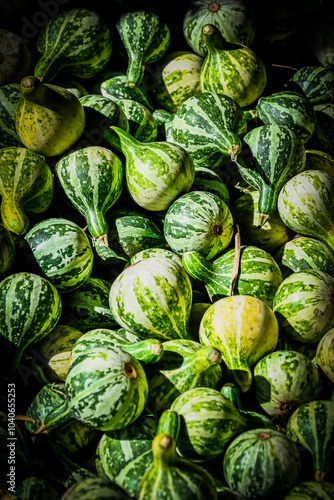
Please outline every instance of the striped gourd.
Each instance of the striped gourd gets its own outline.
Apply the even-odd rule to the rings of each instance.
[[[324,171],[316,170],[306,170],[292,177],[283,187],[278,197],[278,211],[281,218],[288,227],[302,235],[314,237],[324,242],[334,251],[334,178]]]
[[[334,277],[334,255],[328,247],[327,245],[315,238],[303,236],[299,236],[285,243],[279,250],[275,257],[275,259],[286,275],[292,272],[298,272],[310,269],[318,270],[328,274]]]
[[[89,353],[92,350],[102,348],[108,348],[109,345],[118,347],[124,351],[129,353],[143,364],[152,364],[158,362],[164,353],[164,348],[161,341],[153,338],[141,340],[140,338],[133,334],[122,329],[116,331],[101,328],[92,330],[83,334],[74,344],[70,354],[70,359],[71,365],[75,360],[75,359],[83,354]]]
[[[217,347],[222,352],[222,358],[226,365],[230,379],[244,392],[248,391],[251,387],[253,379],[250,367],[264,356],[275,349],[278,339],[278,325],[277,320],[271,308],[260,299],[246,295],[229,296],[218,300],[207,309],[202,318],[199,331],[200,341],[203,345],[209,345]]]
[[[120,196],[123,188],[123,167],[121,161],[113,152],[106,148],[99,146],[90,146],[74,151],[62,157],[56,164],[55,171],[57,178],[64,190],[67,196],[78,211],[85,217],[89,231],[94,239],[97,239],[102,246],[108,246],[108,241],[107,237],[108,227],[105,216],[106,213],[117,200]]]
[[[0,130],[1,134],[0,141],[0,147],[15,146],[22,147],[22,143],[15,129],[15,109],[18,101],[21,96],[20,87],[19,83],[10,83],[0,87]]]
[[[270,253],[274,252],[292,238],[293,233],[284,223],[276,210],[265,223],[261,225],[261,214],[259,210],[259,204],[260,192],[256,189],[249,187],[231,206],[231,212],[235,223],[239,228],[242,242],[247,245],[251,245],[256,246]]]
[[[322,149],[331,155],[334,155],[334,105],[330,103],[326,105],[320,104],[314,106],[316,116],[315,133],[315,138],[319,145],[319,148]]]
[[[288,180],[303,170],[305,166],[306,156],[304,144],[294,132],[287,127],[274,124],[258,126],[249,132],[244,137],[245,143],[249,146],[251,153],[251,160],[240,163],[238,167],[240,174],[244,180],[260,192],[258,204],[258,210],[265,221],[272,214],[276,211],[279,192]]]
[[[170,408],[175,411],[180,415],[182,423],[179,438],[177,444],[177,451],[181,456],[194,462],[202,462],[213,459],[225,451],[229,443],[239,434],[254,426],[255,425],[249,423],[248,419],[242,415],[233,404],[216,389],[202,387],[198,387],[187,391],[181,394],[176,398]]]
[[[334,326],[334,278],[326,273],[316,270],[306,270],[298,272],[292,274],[283,280],[274,297],[273,310],[277,316],[281,331],[298,342],[313,343],[319,342],[325,333]]]
[[[126,75],[118,72],[109,72],[109,74],[102,76],[102,80],[99,85],[98,91],[105,97],[109,98],[117,103],[121,100],[128,99],[141,103],[152,113],[154,112],[155,108],[152,102],[150,94],[143,82],[133,87],[129,85],[127,81]]]
[[[209,498],[213,500],[217,500],[218,498],[214,481],[211,475],[203,468],[189,460],[180,458],[176,450],[180,428],[180,417],[175,411],[167,410],[161,416],[158,423],[157,433],[152,442],[153,459],[153,463],[143,477],[138,487],[136,494],[137,500],[163,500],[167,498],[172,498],[176,500],[188,499],[205,500]]]
[[[125,113],[117,103],[105,96],[88,93],[78,98],[84,108],[85,114],[85,135],[90,133],[92,135],[98,131],[101,133],[106,128],[111,125],[115,125],[127,131],[129,130],[129,121]]]
[[[218,196],[223,200],[225,204],[229,206],[230,202],[230,196],[229,191],[227,185],[223,181],[221,177],[216,172],[209,168],[203,166],[195,167],[195,178],[190,191],[207,191]]]
[[[4,374],[10,374],[14,372],[20,361],[22,354],[27,348],[43,338],[54,328],[58,321],[61,313],[61,298],[56,288],[46,279],[38,275],[26,272],[17,272],[3,279],[0,283],[0,330],[1,342],[6,348],[2,362],[1,368]]]
[[[28,217],[37,216],[45,212],[49,207],[53,198],[54,186],[51,169],[42,157],[24,147],[7,147],[0,149],[0,184],[1,206],[0,205],[2,223],[4,227],[13,233],[20,235],[26,233],[30,224]]]
[[[25,76],[30,73],[32,58],[31,53],[25,41],[17,34],[7,29],[0,29],[0,42],[1,64],[0,87],[10,84],[17,83]]]
[[[62,314],[60,323],[69,325],[79,330],[84,333],[95,328],[108,328],[112,329],[119,326],[113,316],[109,307],[109,296],[111,284],[107,281],[101,278],[89,276],[85,282],[81,284],[79,288],[69,292],[62,296]]]
[[[89,500],[95,498],[121,500],[131,500],[131,497],[119,486],[114,482],[109,481],[109,480],[97,477],[89,477],[72,484],[62,495],[62,500]]]
[[[71,365],[66,377],[64,387],[65,401],[50,412],[42,422],[41,429],[48,432],[59,429],[75,419],[95,429],[104,431],[121,429],[129,425],[137,419],[144,409],[148,392],[145,372],[140,363],[134,357],[117,347],[109,346],[106,348],[101,348],[79,356]]]
[[[136,139],[145,143],[157,140],[158,132],[157,124],[152,113],[144,104],[128,99],[120,99],[117,103],[124,113],[128,120],[129,124],[129,133]]]
[[[172,123],[172,133],[173,141],[184,147],[193,159],[195,166],[204,166],[210,168],[214,168],[218,166],[224,156],[230,157],[234,161],[240,152],[242,146],[241,139],[245,134],[247,130],[247,125],[245,117],[239,104],[232,98],[227,95],[222,95],[213,91],[208,90],[191,97],[184,102],[178,109],[174,115]]]
[[[118,210],[111,211],[107,214],[108,232],[108,240],[111,248],[115,250],[117,254],[127,259],[131,258],[138,252],[151,248],[167,248],[167,243],[165,239],[163,231],[156,223],[153,218],[137,210],[118,209]]]
[[[48,414],[51,411],[65,401],[65,396],[63,390],[65,385],[61,383],[49,383],[40,389],[31,402],[26,412],[26,416],[35,421],[33,422],[27,421],[25,425],[30,433],[34,433],[38,428],[41,422]],[[76,452],[86,447],[92,442],[96,435],[96,431],[90,427],[75,420],[61,430],[57,430],[52,434],[51,438],[60,444],[70,452]]]
[[[55,327],[40,343],[37,350],[38,352],[38,361],[32,360],[32,366],[37,370],[42,370],[45,379],[49,382],[64,382],[70,365],[70,357],[72,349],[77,340],[82,336],[82,332],[70,326],[58,323]]]
[[[107,24],[100,15],[92,10],[83,8],[77,8],[61,11],[57,15],[52,16],[40,32],[37,41],[37,50],[42,54],[34,69],[35,76],[46,81],[51,81],[61,71],[79,78],[91,78],[101,71],[110,59],[112,48],[111,34]]]
[[[194,95],[200,93],[200,74],[203,58],[195,53],[184,51],[177,51],[169,54],[160,61],[157,69],[157,73],[154,79],[154,98],[157,104],[164,109],[172,113],[176,112],[182,103]]]
[[[283,418],[283,422],[288,420],[292,413],[300,406],[306,403],[317,399],[321,393],[322,385],[320,374],[318,369],[314,363],[301,353],[293,350],[277,350],[263,357],[254,367],[254,377],[255,395],[258,402],[264,411],[270,416]]]
[[[334,72],[319,65],[320,66],[305,66],[297,70],[290,79],[290,81],[298,85],[311,103],[312,105],[323,104],[329,104],[332,100],[332,94],[334,90]]]
[[[247,295],[258,298],[264,302],[270,307],[272,307],[275,294],[283,279],[278,265],[272,256],[266,251],[254,246],[244,246],[240,248],[240,257],[238,275],[232,291],[233,295]],[[191,277],[204,283],[207,292],[211,301],[215,301],[229,294],[235,255],[235,249],[230,249],[212,262],[205,258],[198,252],[187,252],[183,254],[182,259],[183,266]]]
[[[147,404],[147,408],[153,412],[159,412],[169,409],[174,400],[182,393],[190,389],[197,387],[210,387],[216,389],[222,380],[222,371],[220,365],[222,359],[220,351],[216,348],[211,346],[204,346],[197,342],[180,339],[166,341],[162,343],[164,351],[162,358],[153,366],[146,368],[146,372],[149,390]]]
[[[306,149],[306,161],[305,170],[321,170],[326,172],[330,175],[334,177],[334,157],[324,151],[312,149]]]
[[[267,498],[280,499],[293,486],[298,482],[302,469],[302,460],[297,445],[281,432],[266,427],[248,430],[236,437],[228,447],[224,455],[223,462],[224,477],[229,487],[243,497],[256,500]]]
[[[291,416],[287,424],[286,431],[287,436],[293,441],[307,449],[312,454],[313,466],[316,481],[322,481],[326,479],[330,479],[331,469],[331,461],[333,457],[334,447],[334,401],[322,400],[315,398],[311,401],[300,406]]]
[[[258,101],[256,107],[256,112],[257,116],[264,124],[268,125],[273,123],[282,126],[286,126],[290,129],[305,143],[311,138],[315,130],[316,122],[316,115],[315,110],[309,100],[296,92],[292,91],[283,91],[266,96],[262,96]]]
[[[116,24],[116,28],[126,50],[128,58],[128,64],[126,73],[127,81],[130,86],[134,86],[141,83],[146,65],[151,64],[159,60],[163,57],[169,46],[170,38],[170,33],[167,25],[158,15],[152,12],[143,10],[125,12],[119,19]]]
[[[124,269],[116,278],[111,286],[109,301],[110,308],[117,322],[127,330],[141,338],[156,338],[160,340],[170,340],[180,338],[192,340],[189,331],[189,319],[192,301],[192,287],[186,271],[174,260],[164,257],[151,257],[140,261]]]
[[[70,91],[57,85],[45,84],[34,76],[27,76],[21,80],[20,88],[22,94],[15,109],[15,128],[18,135],[24,146],[37,153],[44,156],[54,156],[61,155],[77,141],[81,136],[84,130],[85,122],[85,114],[84,109],[78,98]]]
[[[10,232],[0,222],[0,274],[1,280],[7,272],[11,270],[15,261],[16,253],[16,247],[14,238]]]
[[[115,482],[127,491],[131,497],[135,496],[140,481],[145,473],[153,462],[152,443],[157,431],[157,425],[156,418],[142,414],[135,422],[123,429],[104,433],[98,443],[95,458],[95,463],[98,474],[101,477]]]
[[[150,248],[148,249],[139,251],[130,258],[128,265],[132,265],[141,260],[151,257],[160,257],[169,258],[173,260],[182,267],[182,258],[174,252],[168,249],[162,248]]]
[[[31,253],[30,257],[32,266],[36,268],[40,272],[56,287],[59,292],[67,292],[76,289],[86,281],[92,272],[94,259],[93,252],[89,239],[85,232],[76,224],[72,221],[60,218],[48,218],[32,226],[24,238]]]
[[[247,46],[251,44],[255,36],[256,30],[256,17],[251,7],[245,2],[238,0],[219,1],[205,0],[192,0],[188,6],[183,22],[183,33],[188,44],[197,54],[204,56],[206,52],[206,47],[202,40],[201,35],[202,29],[204,25],[209,24],[216,26],[222,33],[225,39],[231,43],[241,43]]]
[[[202,39],[206,46],[207,52],[201,68],[200,78],[201,92],[217,92],[230,97],[236,101],[242,108],[250,105],[256,101],[262,94],[266,86],[267,80],[266,68],[260,57],[250,48],[241,44],[230,44],[225,41],[219,29],[211,24],[205,24],[202,29]]]
[[[325,334],[319,342],[316,348],[316,364],[320,367],[322,371],[331,382],[334,383],[334,327]]]
[[[129,134],[117,127],[113,126],[103,134],[109,144],[125,155],[126,161],[125,169],[127,189],[133,199],[139,206],[148,210],[157,211],[166,210],[177,197],[189,190],[193,182],[195,174],[193,160],[184,148],[178,145],[162,141],[144,143],[137,140]]]
[[[191,191],[181,196],[172,203],[165,214],[164,223],[164,236],[171,250],[180,255],[186,252],[193,251],[197,251],[209,260],[227,248],[229,245],[233,236],[234,224],[232,216],[228,206],[221,198],[214,194],[204,191]]]
[[[334,484],[329,482],[323,481],[321,482],[313,480],[315,481],[305,481],[299,484],[294,487],[285,495],[283,500],[331,500],[334,496]]]

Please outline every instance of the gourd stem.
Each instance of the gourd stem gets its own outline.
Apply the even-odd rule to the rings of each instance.
[[[177,441],[179,435],[180,429],[180,417],[178,413],[174,410],[168,409],[163,412],[160,417],[159,420],[156,433],[157,435],[161,434],[165,434],[173,437]]]
[[[176,440],[170,435],[166,433],[160,433],[154,438],[152,447],[154,456],[154,467],[167,467],[171,465],[175,465],[176,461]]]

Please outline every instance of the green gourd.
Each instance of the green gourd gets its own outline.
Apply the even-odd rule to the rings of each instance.
[[[50,168],[41,156],[26,148],[22,147],[8,147],[0,149],[0,185],[1,203],[0,207],[2,223],[4,227],[12,233],[20,235],[25,234],[28,229],[31,222],[28,218],[36,217],[45,212],[49,207],[53,198],[54,188],[53,176]]]
[[[321,482],[308,480],[310,481],[305,481],[296,485],[285,495],[283,500],[331,500],[334,496],[334,484],[330,482],[323,481]]]
[[[316,362],[322,371],[331,382],[334,383],[334,327],[325,334],[319,342],[316,348]]]
[[[1,134],[0,141],[0,147],[15,146],[22,147],[22,143],[15,129],[15,110],[17,103],[21,96],[20,85],[19,83],[9,83],[0,87],[0,130]]]
[[[48,156],[56,156],[62,154],[78,140],[83,132],[85,123],[85,115],[83,107],[77,97],[71,92],[63,88],[56,85],[46,84],[42,83],[36,76],[27,76],[22,79],[20,84],[22,96],[20,97],[15,110],[15,126],[17,134],[25,147],[41,155]]]
[[[128,120],[129,124],[129,134],[141,142],[152,142],[157,140],[158,130],[156,121],[152,113],[144,104],[128,99],[120,99],[117,103],[124,113]]]
[[[115,483],[103,478],[95,477],[88,477],[72,484],[62,495],[62,500],[77,500],[100,499],[127,500],[131,500],[131,497],[126,492],[126,491]]]
[[[120,17],[116,24],[116,28],[126,50],[128,58],[128,64],[126,74],[128,84],[133,87],[141,83],[144,75],[145,66],[153,63],[161,59],[169,47],[170,37],[170,33],[168,27],[156,13],[143,10],[138,10],[133,12],[127,12]]]
[[[163,141],[145,143],[139,141],[118,127],[113,126],[104,132],[104,136],[108,143],[124,154],[126,159],[125,170],[127,188],[132,198],[139,206],[148,210],[157,211],[166,210],[177,197],[189,190],[193,182],[195,173],[193,160],[183,147]]]
[[[261,59],[253,50],[246,46],[239,44],[230,44],[225,41],[222,34],[218,28],[211,24],[205,24],[202,29],[202,39],[206,47],[207,52],[203,62],[200,75],[201,91],[217,92],[228,96],[232,98],[242,107],[249,106],[261,96],[265,88],[267,81],[267,76],[265,66]]]

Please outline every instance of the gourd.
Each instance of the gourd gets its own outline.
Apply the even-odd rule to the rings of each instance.
[[[327,479],[327,475],[330,471],[331,458],[333,458],[334,444],[334,401],[319,400],[316,396],[313,400],[302,405],[293,413],[287,423],[286,432],[288,438],[307,449],[311,453],[312,457],[314,473],[314,479],[317,481],[323,481]]]
[[[203,26],[210,23],[219,29],[226,40],[231,43],[240,43],[248,46],[253,42],[257,28],[255,15],[252,9],[246,2],[238,0],[220,1],[204,0],[196,1],[192,0],[188,6],[183,21],[183,33],[188,44],[196,53],[202,56],[206,55],[206,47],[202,40],[201,33]]]
[[[1,134],[0,143],[0,147],[6,147],[11,146],[22,147],[22,143],[15,129],[15,110],[17,103],[21,96],[20,87],[19,83],[11,83],[0,86],[0,130]]]
[[[245,431],[236,437],[228,447],[224,455],[223,462],[224,477],[229,487],[243,496],[250,499],[274,498],[279,499],[298,481],[302,470],[302,461],[297,445],[282,433],[276,430],[265,428],[258,428]]]
[[[21,81],[20,87],[22,95],[17,104],[15,111],[15,126],[17,134],[25,147],[41,155],[48,156],[56,156],[62,154],[78,140],[83,132],[85,123],[85,115],[83,107],[77,97],[71,92],[61,87],[54,85],[42,83],[36,76],[26,76]]]
[[[47,163],[40,156],[26,148],[22,147],[8,147],[0,149],[0,185],[1,203],[0,207],[2,224],[8,230],[12,233],[20,235],[25,234],[29,227],[30,223],[29,217],[36,217],[45,212],[49,207],[53,198],[54,184],[51,170]]]
[[[333,252],[334,248],[334,178],[324,171],[316,170],[306,170],[292,177],[283,187],[279,194],[277,206],[279,214],[283,221],[290,229],[299,233],[304,236],[310,236],[319,239],[329,246]]]
[[[290,79],[290,81],[295,83],[301,90],[310,102],[312,105],[323,104],[327,104],[331,102],[334,89],[334,72],[319,65],[319,66],[313,65],[315,66],[305,66],[295,71],[295,72]]]
[[[211,24],[205,24],[202,29],[202,39],[206,47],[207,52],[201,68],[200,78],[201,92],[216,92],[227,95],[235,100],[242,108],[250,105],[256,101],[262,94],[265,88],[267,81],[267,76],[265,66],[259,56],[250,48],[241,44],[232,44],[227,43],[219,29]]]
[[[211,169],[206,167],[195,167],[195,177],[190,191],[207,191],[215,195],[219,196],[222,200],[228,207],[230,204],[230,196],[228,188],[219,175]]]
[[[128,99],[118,99],[118,105],[122,110],[127,118],[129,123],[129,134],[138,140],[145,143],[157,140],[158,130],[156,121],[152,113],[144,104]]]
[[[322,371],[331,382],[334,383],[334,327],[325,334],[319,342],[316,348],[316,362]]]
[[[95,477],[93,478],[85,478],[73,484],[62,495],[62,500],[88,500],[88,498],[111,498],[115,500],[131,500],[131,497],[119,486],[115,483],[102,478]]]
[[[126,160],[125,169],[127,190],[137,205],[147,210],[158,211],[166,210],[176,198],[190,189],[195,176],[194,165],[192,159],[183,147],[163,141],[144,143],[137,140],[118,127],[113,126],[104,132],[104,137],[110,145],[125,155]]]
[[[154,78],[154,98],[157,104],[171,113],[175,113],[182,103],[194,95],[200,93],[200,74],[203,58],[195,53],[184,51],[177,51],[169,54],[160,61],[157,68],[157,74]]]
[[[200,342],[204,345],[211,345],[217,347],[222,353],[222,358],[226,365],[230,379],[244,392],[248,391],[251,387],[253,379],[250,367],[266,355],[273,351],[278,341],[278,322],[271,308],[260,299],[246,295],[236,295],[217,300],[207,309],[202,318],[199,331]]]
[[[151,257],[140,261],[126,268],[116,277],[111,286],[109,298],[109,305],[116,320],[120,326],[141,338],[154,338],[165,341],[180,338],[192,340],[189,330],[189,319],[192,301],[192,288],[190,280],[185,270],[174,260],[164,257]]]
[[[292,91],[284,91],[260,97],[256,105],[256,115],[265,125],[274,124],[285,126],[292,130],[305,144],[312,136],[315,130],[316,124],[316,115],[315,110],[309,100],[296,92]]]
[[[322,385],[320,374],[318,369],[315,364],[302,354],[293,350],[277,350],[265,356],[257,362],[254,368],[254,386],[256,398],[263,410],[269,415],[273,417],[279,417],[286,422],[297,408],[306,403],[317,399],[321,393]]]
[[[161,59],[169,47],[170,37],[170,33],[167,25],[160,18],[156,13],[143,10],[138,10],[133,12],[127,12],[120,17],[116,24],[116,28],[126,50],[128,58],[128,64],[126,74],[128,84],[133,87],[141,83],[144,75],[145,66],[153,63]]]
[[[316,270],[306,270],[299,272],[293,273],[283,280],[276,292],[273,305],[273,310],[278,320],[281,329],[286,335],[299,342],[315,343],[319,342],[326,332],[334,326],[334,278],[326,273]]]
[[[176,449],[180,426],[180,416],[174,411],[168,410],[160,416],[157,433],[152,442],[153,460],[153,464],[144,475],[138,487],[136,497],[139,500],[158,500],[166,498],[172,498],[176,500],[180,500],[186,498],[190,500],[204,500],[208,498],[214,500],[218,499],[215,486],[212,476],[198,465],[190,461],[180,458],[177,454]]]
[[[65,401],[54,409],[42,420],[39,432],[49,432],[59,429],[75,419],[95,429],[104,431],[121,429],[129,425],[137,419],[144,409],[147,397],[147,382],[145,373],[139,361],[129,354],[117,347],[109,346],[106,348],[101,348],[79,356],[71,365],[66,377],[64,388]]]
[[[107,25],[100,15],[92,10],[83,8],[76,8],[63,11],[53,16],[40,32],[37,41],[37,49],[42,55],[35,66],[34,71],[34,76],[44,81],[52,81],[59,72],[64,72],[78,78],[91,78],[101,71],[110,59],[112,48],[111,34]]]
[[[91,273],[93,268],[93,251],[87,235],[79,226],[72,221],[60,218],[47,218],[33,226],[24,237],[27,247],[31,253],[27,259],[32,268],[36,268],[36,271],[44,276],[56,287],[59,292],[66,292],[71,291],[77,288],[87,280]]]
[[[5,29],[0,29],[0,45],[1,63],[0,86],[1,87],[5,85],[21,82],[19,81],[30,72],[32,61],[31,53],[26,43],[17,34]]]
[[[55,171],[58,180],[71,202],[75,207],[85,218],[90,233],[97,242],[103,246],[108,247],[108,226],[106,220],[106,213],[114,204],[120,196],[123,188],[123,167],[121,161],[113,152],[106,148],[99,146],[88,146],[63,156],[56,164]]]
[[[182,267],[182,258],[174,252],[166,248],[153,248],[155,247],[144,250],[142,250],[133,255],[126,266],[134,264],[139,261],[147,258],[154,257],[160,257],[169,258],[173,260]]]
[[[16,272],[3,279],[0,283],[0,338],[3,356],[1,368],[3,373],[8,376],[14,373],[25,350],[50,333],[57,323],[61,313],[61,298],[56,288],[46,279],[38,275],[26,272]]]
[[[305,170],[319,170],[327,172],[330,175],[334,177],[334,158],[329,154],[323,151],[314,149],[306,149],[306,161]]]
[[[101,75],[101,80],[99,90],[103,96],[108,98],[117,103],[124,99],[130,99],[144,105],[152,114],[154,112],[155,108],[152,102],[150,94],[144,83],[131,86],[128,84],[126,75],[118,72],[111,72],[103,77]]]
[[[103,139],[102,134],[105,129],[112,125],[115,125],[129,132],[129,120],[124,112],[118,104],[107,97],[101,95],[89,94],[88,93],[78,98],[84,108],[85,114],[85,130],[82,137],[94,138],[95,142],[91,143],[87,142],[86,146],[97,145],[100,147]],[[81,147],[83,140],[79,142]]]
[[[260,192],[258,208],[262,225],[276,210],[278,197],[281,190],[287,181],[303,170],[305,166],[306,156],[304,144],[294,132],[285,126],[271,124],[257,127],[249,132],[244,136],[245,143],[249,146],[252,156],[250,162],[238,163],[238,167],[240,174],[244,180]]]
[[[331,500],[334,494],[334,487],[333,483],[328,482],[324,481],[320,482],[316,481],[305,481],[295,486],[285,495],[283,500]]]
[[[185,148],[194,161],[195,166],[201,166],[212,168],[218,167],[224,157],[229,157],[234,161],[241,151],[242,145],[241,139],[246,134],[247,128],[246,119],[239,104],[230,96],[220,94],[213,90],[204,91],[186,100],[178,109],[174,115],[172,122],[172,133],[173,141]]]
[[[146,368],[146,372],[149,390],[147,404],[147,408],[156,413],[169,409],[174,400],[182,393],[195,387],[210,387],[216,389],[222,378],[222,371],[220,365],[222,359],[220,351],[216,348],[211,346],[203,346],[197,342],[180,339],[162,342],[164,353],[156,365]]]
[[[182,195],[172,203],[165,214],[164,223],[164,236],[171,250],[180,255],[190,251],[197,251],[202,255],[209,260],[226,249],[229,245],[233,236],[234,225],[232,216],[228,206],[217,195],[204,191],[192,191]]]
[[[233,288],[233,295],[247,295],[258,298],[264,302],[270,307],[272,307],[275,294],[283,279],[282,274],[274,258],[267,252],[254,246],[248,246],[244,245],[240,247],[240,257],[238,275]],[[196,251],[185,252],[182,256],[183,267],[192,278],[203,282],[211,301],[214,301],[230,294],[230,287],[235,256],[235,249],[230,249],[211,262]]]

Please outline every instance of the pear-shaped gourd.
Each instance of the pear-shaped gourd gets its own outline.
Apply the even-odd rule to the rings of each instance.
[[[180,418],[176,411],[169,410],[162,414],[159,421],[157,433],[153,440],[152,447],[154,459],[153,464],[144,475],[139,485],[136,496],[140,500],[162,500],[166,498],[172,498],[176,500],[181,500],[186,498],[190,500],[207,500],[208,498],[215,500],[218,498],[214,481],[211,475],[198,465],[188,460],[181,459],[176,452],[176,446],[180,430]]]
[[[164,219],[164,232],[165,238],[171,249],[176,253],[181,255],[185,252],[190,251],[197,251],[209,260],[227,248],[231,241],[233,234],[234,225],[232,216],[228,206],[217,195],[204,191],[192,191],[181,196],[172,203],[167,212]]]
[[[320,400],[315,396],[313,400],[301,405],[291,416],[287,424],[286,431],[288,438],[307,449],[311,453],[312,457],[315,480],[321,482],[330,478],[331,472],[331,465],[333,457],[334,447],[334,401]]]
[[[265,88],[267,80],[266,70],[264,64],[257,54],[250,48],[240,44],[231,45],[226,42],[218,28],[210,24],[206,24],[202,29],[202,39],[206,46],[207,53],[203,62],[200,75],[201,88],[202,92],[216,92],[227,95],[232,98],[242,107],[248,106],[257,100],[262,94]]]
[[[46,156],[55,156],[63,153],[79,139],[84,129],[85,121],[84,109],[79,100],[73,93],[61,87],[55,85],[43,84],[36,76],[27,76],[21,80],[21,89],[22,95],[17,104],[15,112],[15,125],[17,134],[24,145],[31,150],[39,154]]]
[[[42,339],[54,328],[58,321],[61,313],[61,298],[56,288],[46,279],[35,274],[24,272],[17,272],[3,279],[0,283],[0,339],[3,356],[1,366],[2,374],[9,375],[14,373],[20,361],[23,352],[31,345]]]
[[[192,287],[189,277],[184,269],[172,259],[164,257],[151,257],[140,261],[124,269],[116,278],[111,286],[109,302],[111,310],[117,322],[127,330],[141,338],[156,338],[162,340],[170,340],[180,338],[193,340],[189,332],[189,319],[192,301]]]
[[[60,70],[75,77],[82,78],[91,78],[101,71],[110,59],[112,48],[111,34],[107,24],[100,15],[92,10],[83,8],[77,8],[69,10],[65,10],[51,17],[38,36],[37,50],[44,55],[37,61],[33,75],[44,81],[52,81]]]
[[[233,161],[241,151],[242,144],[241,139],[245,134],[247,130],[247,123],[241,107],[235,100],[227,95],[220,94],[213,90],[211,91],[205,91],[189,98],[179,107],[174,116],[172,123],[172,133],[173,141],[185,148],[192,158],[194,162],[195,166],[203,166],[211,168],[217,167],[221,162],[224,157],[230,157]]]
[[[149,11],[139,10],[132,12],[127,12],[116,22],[116,28],[120,36],[126,50],[128,57],[128,65],[126,73],[127,81],[130,86],[134,86],[141,83],[146,65],[151,64],[161,59],[169,47],[170,37],[170,33],[167,24],[162,21],[158,15]]]
[[[12,84],[7,84],[0,87],[0,147],[14,146],[18,146],[22,147],[22,143],[17,134],[15,128],[15,108],[21,96],[20,85],[19,83],[10,83]]]
[[[71,365],[66,377],[64,388],[65,400],[51,411],[41,423],[39,431],[48,432],[59,429],[75,419],[95,429],[104,431],[120,429],[129,425],[137,419],[144,409],[147,397],[147,382],[145,373],[139,361],[129,354],[114,345],[106,348],[99,348],[78,357]]]
[[[222,357],[227,367],[230,378],[244,393],[251,388],[253,379],[250,367],[264,356],[275,349],[278,339],[278,322],[271,308],[260,299],[246,295],[236,295],[220,299],[209,307],[204,314],[199,329],[200,341],[203,345],[211,345],[217,347],[222,353]]]
[[[104,246],[108,247],[108,225],[105,217],[107,210],[111,208],[121,194],[123,186],[123,167],[121,161],[113,152],[106,148],[99,146],[88,146],[88,147],[77,150],[64,156],[57,163],[55,169],[56,175],[66,194],[78,211],[85,217],[89,231],[93,237]]]
[[[264,302],[270,307],[272,307],[275,294],[282,281],[282,274],[277,263],[269,253],[262,249],[254,246],[241,246],[240,250],[241,254],[237,279],[232,290],[234,295],[247,295],[258,298]],[[211,300],[214,301],[229,294],[235,255],[235,250],[231,249],[213,261],[211,262],[205,258],[198,252],[187,252],[183,254],[182,259],[183,266],[191,277],[203,282]]]
[[[129,134],[117,127],[112,126],[104,132],[104,136],[108,143],[124,154],[126,159],[125,171],[127,188],[132,198],[139,206],[148,210],[157,211],[166,210],[177,197],[184,193],[188,192],[193,182],[195,174],[193,160],[184,148],[176,144],[169,143],[164,141],[144,143],[137,140]]]
[[[306,170],[292,177],[284,186],[278,196],[278,211],[281,218],[288,227],[302,235],[314,237],[319,239],[328,245],[331,250],[334,251],[334,178],[326,172],[318,170]]]
[[[220,365],[221,359],[221,353],[217,348],[210,346],[203,346],[197,342],[180,339],[163,342],[164,354],[157,364],[146,369],[149,391],[147,406],[151,411],[158,412],[169,409],[175,398],[182,393],[195,387],[210,387],[216,389],[222,378],[222,371]]]
[[[26,232],[30,224],[28,216],[36,216],[45,212],[49,207],[53,197],[53,179],[51,170],[45,161],[40,156],[26,148],[20,147],[8,147],[0,149],[0,193],[2,198],[0,207],[2,223],[6,229],[15,234],[22,235]]]
[[[238,164],[239,171],[244,180],[260,192],[258,205],[258,209],[262,217],[261,225],[276,211],[279,192],[288,180],[303,170],[305,166],[306,156],[304,145],[302,141],[292,130],[285,126],[272,124],[257,127],[249,132],[244,136],[244,141],[249,147],[252,155],[250,161]]]

